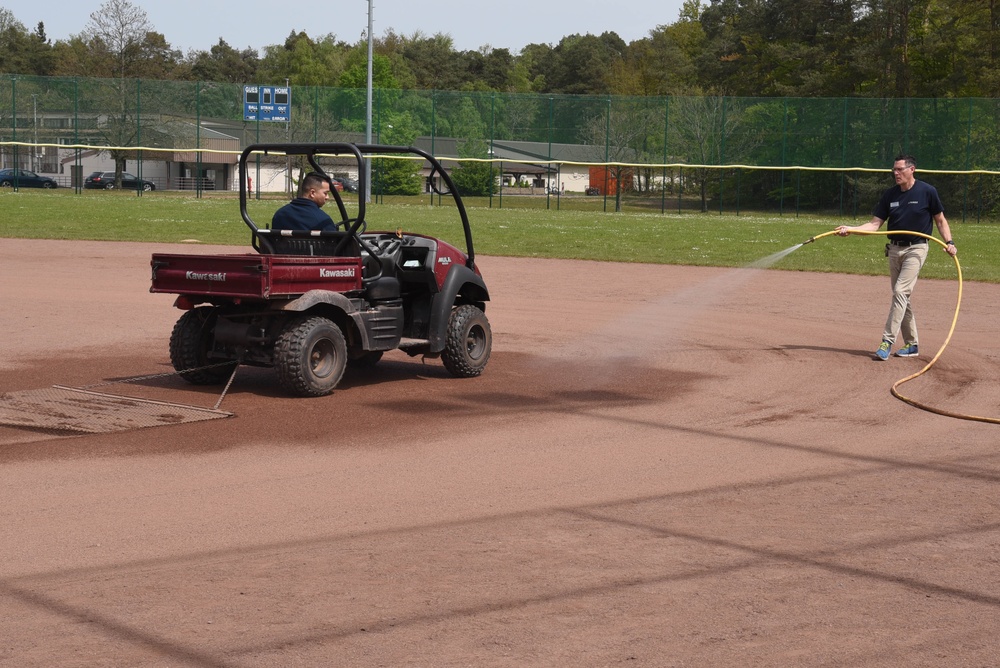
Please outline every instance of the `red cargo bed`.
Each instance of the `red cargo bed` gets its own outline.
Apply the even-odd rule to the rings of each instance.
[[[245,254],[233,255],[195,255],[154,253],[151,260],[152,280],[150,292],[189,295],[206,295],[268,300],[266,299],[294,297],[316,289],[343,292],[360,289],[362,276],[361,259],[357,257],[325,257]]]

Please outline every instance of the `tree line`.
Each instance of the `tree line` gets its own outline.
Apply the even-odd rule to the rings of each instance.
[[[531,44],[516,52],[504,47],[460,51],[447,34],[399,34],[390,29],[373,41],[374,87],[385,89],[474,91],[581,95],[926,98],[1000,96],[1000,0],[685,0],[676,22],[651,28],[647,36],[627,43],[614,32],[563,36],[557,43]],[[282,43],[239,50],[222,39],[208,49],[180,52],[149,21],[145,11],[127,0],[106,0],[79,33],[65,40],[50,40],[42,22],[29,30],[10,10],[0,7],[0,73],[48,76],[132,78],[231,83],[289,83],[294,86],[364,88],[367,81],[367,41],[346,42],[331,34],[311,36],[305,32],[291,32]]]

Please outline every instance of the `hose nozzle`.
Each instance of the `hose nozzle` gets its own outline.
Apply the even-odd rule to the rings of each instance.
[[[802,246],[812,243],[816,241],[816,237],[810,237],[808,240],[802,243]]]

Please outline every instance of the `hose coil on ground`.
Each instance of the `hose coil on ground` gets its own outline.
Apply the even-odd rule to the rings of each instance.
[[[1000,418],[972,415],[955,412],[931,406],[915,400],[900,393],[898,388],[902,385],[923,375],[937,362],[949,344],[956,328],[963,295],[963,279],[961,266],[956,255],[952,257],[956,267],[958,282],[958,294],[953,318],[947,335],[942,345],[930,361],[920,370],[895,382],[891,388],[891,394],[898,399],[916,408],[952,418],[996,424],[1000,424]],[[932,236],[917,232],[905,231],[893,231],[892,234],[907,234],[927,239],[936,243],[945,248],[947,244]],[[889,235],[889,231],[852,231],[851,235]],[[811,243],[821,238],[836,234],[836,229],[811,238],[802,245]]]

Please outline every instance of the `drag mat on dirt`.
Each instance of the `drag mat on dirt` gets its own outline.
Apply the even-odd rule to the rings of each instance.
[[[78,433],[107,433],[230,417],[232,413],[211,409],[91,391],[84,389],[55,385],[49,388],[5,393],[0,394],[0,424],[39,430]]]

